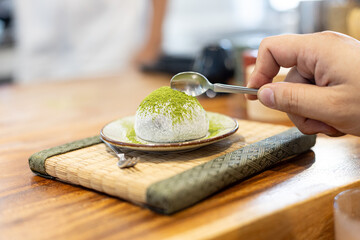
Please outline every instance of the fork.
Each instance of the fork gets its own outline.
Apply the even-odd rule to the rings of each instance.
[[[122,168],[126,168],[135,166],[139,160],[139,157],[126,158],[124,153],[122,152],[116,147],[109,143],[105,141],[102,141],[115,153],[119,160],[117,164],[118,167],[122,169]]]

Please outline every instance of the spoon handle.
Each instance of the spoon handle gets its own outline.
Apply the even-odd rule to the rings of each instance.
[[[213,91],[216,92],[234,93],[242,93],[246,94],[257,95],[258,89],[249,88],[241,86],[231,85],[222,84],[216,83],[217,84],[213,84]]]

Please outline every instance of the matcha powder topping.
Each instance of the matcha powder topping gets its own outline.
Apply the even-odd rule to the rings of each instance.
[[[161,87],[150,94],[142,101],[139,107],[138,111],[143,113],[158,114],[162,114],[166,113],[170,116],[174,124],[181,122],[185,118],[192,119],[194,106],[198,109],[202,107],[198,100],[194,97],[188,95],[182,92],[174,90],[169,87]]]

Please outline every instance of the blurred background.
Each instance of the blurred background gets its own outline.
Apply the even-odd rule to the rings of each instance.
[[[36,0],[0,0],[0,84],[23,84],[46,81],[59,81],[77,78],[96,77],[120,73],[130,66],[134,66],[143,72],[159,72],[170,75],[182,71],[193,70],[201,72],[213,82],[226,82],[232,79],[238,84],[245,84],[246,67],[255,62],[257,49],[262,39],[268,36],[287,33],[309,33],[331,29],[360,39],[360,1],[350,0],[319,0],[315,1],[285,0],[169,0]]]

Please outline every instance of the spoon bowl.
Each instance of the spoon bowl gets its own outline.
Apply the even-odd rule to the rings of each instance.
[[[258,89],[247,88],[245,87],[233,85],[221,84],[217,83],[213,84],[209,82],[207,78],[201,74],[196,72],[182,72],[173,76],[170,82],[170,85],[172,89],[180,91],[185,93],[191,96],[198,96],[204,93],[209,89],[215,92],[232,93],[240,93],[256,95],[258,90]]]

